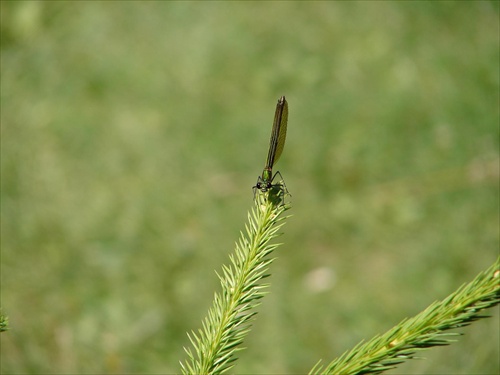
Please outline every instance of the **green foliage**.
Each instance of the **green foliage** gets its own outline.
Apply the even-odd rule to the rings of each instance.
[[[477,320],[488,316],[482,314],[483,310],[496,306],[500,301],[500,257],[488,270],[481,273],[471,282],[461,287],[442,301],[433,303],[421,313],[412,318],[404,320],[392,329],[380,336],[375,337],[365,344],[360,343],[354,348],[329,364],[324,370],[319,364],[314,367],[310,374],[379,374],[391,369],[408,359],[415,358],[415,354],[420,351],[431,347],[447,345],[454,342],[447,337],[459,334],[446,332],[466,326]]]
[[[283,224],[280,215],[289,207],[275,202],[271,189],[268,193],[257,192],[256,205],[248,217],[249,222],[246,228],[246,235],[242,232],[234,254],[230,256],[231,266],[223,266],[223,273],[219,277],[223,291],[215,294],[213,304],[198,333],[192,332],[189,337],[194,349],[186,348],[189,360],[181,364],[183,374],[221,374],[232,368],[245,337],[250,332],[250,321],[256,314],[255,310],[269,285],[260,283],[267,276],[268,268],[274,259],[269,257],[277,246],[269,244]],[[417,352],[433,347],[447,345],[456,340],[448,338],[459,334],[448,330],[455,330],[487,316],[482,314],[483,310],[493,307],[500,302],[500,257],[489,269],[481,273],[471,282],[462,286],[443,300],[434,303],[415,317],[406,319],[384,334],[375,337],[365,344],[360,343],[324,368],[318,361],[309,374],[333,375],[338,374],[352,375],[367,374],[380,374],[397,366],[407,360],[414,358]]]
[[[7,317],[0,313],[0,332],[1,332],[5,331],[9,329],[8,324],[8,317]]]
[[[269,257],[278,245],[268,243],[276,237],[284,219],[279,217],[288,207],[271,201],[271,192],[263,193],[256,191],[255,207],[248,216],[248,223],[246,227],[246,235],[242,232],[234,254],[230,256],[231,265],[223,267],[223,273],[219,277],[222,288],[220,294],[216,293],[213,305],[203,323],[203,328],[196,333],[192,332],[189,338],[194,348],[194,352],[190,349],[185,349],[190,359],[181,366],[184,374],[217,374],[225,372],[231,368],[236,359],[235,355],[250,329],[250,320],[257,314],[254,310],[263,296],[268,285],[260,282],[267,276],[268,268],[274,259]]]

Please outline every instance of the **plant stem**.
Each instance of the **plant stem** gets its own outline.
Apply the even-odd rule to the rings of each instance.
[[[435,346],[449,345],[452,341],[447,337],[460,334],[446,331],[466,326],[479,319],[488,317],[480,314],[483,310],[494,306],[500,302],[500,257],[491,267],[477,276],[472,282],[463,285],[445,299],[432,304],[424,311],[412,318],[404,320],[396,326],[381,336],[377,336],[365,344],[359,344],[354,348],[329,364],[323,372],[319,363],[311,370],[311,374],[338,374],[378,374],[395,367],[406,360],[414,358],[416,352]]]
[[[239,347],[250,330],[250,321],[256,314],[255,309],[269,284],[262,284],[261,280],[268,276],[267,271],[274,258],[268,258],[279,244],[268,244],[271,240],[279,235],[278,231],[284,223],[285,217],[279,216],[290,207],[283,204],[280,194],[277,199],[272,190],[267,193],[257,192],[254,207],[248,217],[248,223],[246,227],[246,235],[242,232],[234,253],[230,257],[230,265],[223,265],[222,274],[218,274],[222,289],[220,293],[216,293],[212,306],[209,310],[207,317],[203,320],[201,329],[188,335],[194,349],[184,348],[189,358],[181,366],[183,374],[220,374],[230,369],[234,364],[236,352],[243,348]]]

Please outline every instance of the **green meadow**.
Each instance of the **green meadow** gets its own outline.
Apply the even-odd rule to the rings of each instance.
[[[308,372],[320,358],[326,364],[359,342],[385,331],[447,295],[491,265],[499,255],[499,214],[500,28],[498,1],[450,2],[181,2],[99,2],[1,1],[1,309],[9,318],[9,331],[1,333],[1,374],[178,374],[189,341],[185,332],[199,329],[219,283],[216,273],[228,260],[253,204],[252,187],[265,164],[276,101],[284,94],[289,104],[287,144],[275,169],[281,172],[291,194],[291,208],[271,270],[270,285],[232,374],[295,374]],[[496,307],[488,318],[463,329],[453,345],[420,353],[425,359],[411,360],[388,374],[490,374],[499,373],[500,315]]]

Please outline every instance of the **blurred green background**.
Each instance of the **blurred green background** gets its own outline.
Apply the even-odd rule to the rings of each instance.
[[[292,195],[292,209],[272,271],[270,293],[263,303],[234,373],[306,373],[321,357],[326,363],[359,342],[385,330],[442,298],[492,264],[499,253],[499,2],[77,2],[1,1],[1,262],[1,306],[10,319],[11,331],[1,334],[1,373],[6,374],[179,373],[187,331],[199,328],[219,284],[214,271],[226,263],[252,204],[252,188],[264,165],[276,100],[285,94],[290,106],[287,144],[278,166]],[[499,308],[491,319],[474,323],[454,345],[421,353],[427,360],[413,360],[399,367],[393,374],[483,374],[499,372]]]

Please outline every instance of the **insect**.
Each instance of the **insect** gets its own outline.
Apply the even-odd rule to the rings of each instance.
[[[261,176],[259,176],[256,184],[253,188],[255,194],[255,189],[259,190],[264,193],[270,191],[278,193],[281,197],[285,194],[289,194],[280,172],[278,170],[273,176],[272,168],[278,160],[282,153],[286,138],[288,114],[288,104],[284,96],[281,96],[278,101],[276,108],[271,135],[268,155],[266,163]],[[277,175],[280,179],[278,183],[273,183]]]

